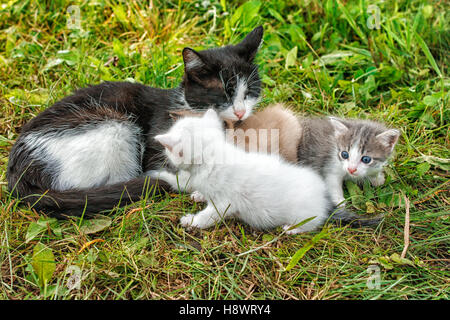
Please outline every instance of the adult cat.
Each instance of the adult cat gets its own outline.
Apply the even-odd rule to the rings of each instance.
[[[158,195],[157,184],[165,190],[170,189],[170,185],[164,181],[146,180],[142,172],[161,167],[163,159],[162,154],[163,148],[152,138],[172,125],[169,110],[215,108],[224,120],[243,120],[249,116],[260,95],[260,80],[257,67],[253,62],[262,40],[263,30],[261,26],[254,29],[238,44],[196,52],[188,47],[183,50],[185,73],[181,84],[173,89],[159,89],[136,83],[118,82],[108,82],[78,90],[59,101],[23,126],[19,137],[11,150],[7,171],[7,177],[10,191],[16,196],[21,197],[37,209],[56,216],[89,214],[112,208],[116,205],[138,200],[146,188],[153,188]]]

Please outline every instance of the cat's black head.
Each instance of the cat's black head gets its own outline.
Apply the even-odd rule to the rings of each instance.
[[[183,53],[185,68],[185,74],[183,80],[186,101],[193,109],[203,109],[214,108],[223,119],[234,121],[246,119],[251,113],[253,108],[258,102],[261,89],[261,84],[258,72],[258,68],[253,62],[262,40],[263,29],[261,26],[256,28],[245,37],[239,44],[206,50],[198,52],[190,48],[184,48]]]

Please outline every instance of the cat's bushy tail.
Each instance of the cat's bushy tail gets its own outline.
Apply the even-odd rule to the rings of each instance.
[[[87,216],[107,210],[110,210],[117,206],[122,206],[139,200],[146,195],[150,197],[161,195],[165,191],[171,190],[170,185],[164,181],[142,177],[133,179],[126,182],[119,183],[83,190],[77,190],[77,189],[62,191],[49,190],[47,191],[34,187],[28,189],[25,196],[23,192],[13,192],[31,205],[37,210],[58,218],[63,218],[66,216]]]
[[[372,227],[376,226],[380,223],[383,218],[383,215],[379,215],[372,217],[366,217],[357,214],[343,207],[335,206],[330,213],[330,220],[338,224],[345,225],[349,225],[355,228],[364,227],[369,226],[367,227]]]

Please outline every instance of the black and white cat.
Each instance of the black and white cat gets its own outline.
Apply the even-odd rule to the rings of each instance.
[[[110,209],[116,205],[138,200],[143,193],[143,189],[158,186],[166,190],[170,189],[170,185],[164,181],[146,181],[143,172],[161,167],[164,160],[162,147],[152,137],[170,128],[171,123],[170,110],[215,108],[224,120],[236,121],[247,119],[260,96],[260,80],[257,67],[253,61],[262,41],[263,27],[257,27],[238,44],[196,52],[188,47],[183,50],[185,74],[179,86],[173,89],[159,89],[135,83],[119,82],[108,82],[78,90],[59,101],[23,126],[19,137],[11,150],[7,171],[10,192],[31,204],[38,210],[42,210],[55,216],[88,214]]]

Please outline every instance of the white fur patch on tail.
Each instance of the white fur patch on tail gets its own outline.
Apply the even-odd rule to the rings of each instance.
[[[90,124],[80,128],[67,130],[57,133],[46,133],[38,132],[28,134],[25,139],[28,148],[32,150],[32,158],[44,163],[46,170],[55,178],[52,182],[52,188],[61,191],[75,188],[82,189],[115,183],[129,180],[141,174],[141,159],[143,151],[143,146],[140,142],[139,135],[140,129],[130,123],[114,121],[105,121],[99,124]]]

